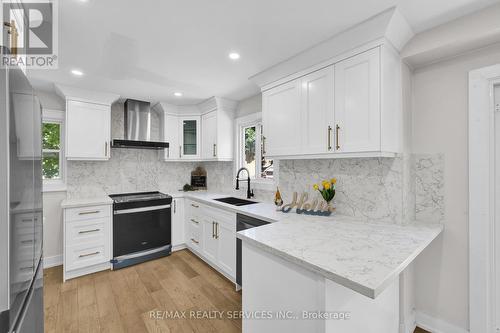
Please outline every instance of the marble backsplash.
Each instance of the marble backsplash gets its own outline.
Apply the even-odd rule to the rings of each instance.
[[[396,158],[365,158],[298,160],[284,160],[275,162],[275,183],[279,186],[285,201],[289,201],[293,192],[308,192],[311,199],[320,195],[312,189],[312,184],[334,177],[338,178],[337,189],[334,203],[339,214],[357,217],[374,222],[407,223],[412,221],[439,222],[444,218],[444,157],[439,154],[404,154]],[[234,168],[232,162],[163,162],[158,151],[137,149],[111,149],[111,160],[102,162],[88,161],[67,161],[67,185],[68,197],[75,198],[97,196],[118,193],[159,190],[168,193],[173,193],[190,181],[190,173],[196,166],[201,165],[207,170],[207,186],[210,191],[245,196],[245,183],[238,192],[234,188]],[[115,104],[112,109],[112,138],[123,138],[123,105]],[[255,199],[263,201],[273,201],[275,188],[254,186]],[[158,135],[159,128],[152,126],[153,135]],[[153,119],[153,124],[159,123],[159,119]]]
[[[285,201],[290,201],[293,192],[308,192],[311,199],[320,195],[312,189],[311,185],[333,177],[338,179],[336,196],[334,203],[339,214],[356,217],[373,222],[409,223],[415,220],[426,222],[440,222],[444,216],[444,160],[442,154],[434,155],[412,155],[394,158],[369,158],[310,160],[283,160],[276,164],[275,181],[279,186]],[[201,165],[207,170],[208,179],[207,184],[209,191],[245,196],[244,182],[239,192],[234,189],[234,170],[232,162],[162,162],[157,151],[136,149],[113,149],[111,160],[103,162],[68,161],[67,174],[68,197],[75,198],[130,192],[159,190],[168,193],[173,193],[190,181],[190,173],[196,166]],[[274,189],[254,186],[255,199],[263,201],[273,201]]]

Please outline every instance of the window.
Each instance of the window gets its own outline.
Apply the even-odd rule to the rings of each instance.
[[[42,132],[42,174],[44,191],[61,191],[65,190],[65,169],[63,144],[64,124],[64,112],[55,110],[47,110],[43,109]]]
[[[266,159],[263,153],[262,125],[259,120],[252,123],[239,126],[240,137],[239,162],[239,167],[245,167],[249,170],[251,179],[273,179],[273,160]]]

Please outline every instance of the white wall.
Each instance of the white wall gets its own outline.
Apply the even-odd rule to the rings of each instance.
[[[238,104],[236,112],[236,117],[240,117],[248,115],[254,113],[258,113],[262,112],[262,94],[260,93],[256,95],[241,101]]]
[[[444,219],[445,231],[438,239],[417,258],[415,266],[416,294],[416,309],[426,315],[443,320],[455,326],[459,331],[468,329],[468,199],[467,117],[468,113],[468,72],[473,69],[500,63],[500,44],[416,70],[413,77],[413,140],[412,144],[414,153],[444,153],[445,215]]]

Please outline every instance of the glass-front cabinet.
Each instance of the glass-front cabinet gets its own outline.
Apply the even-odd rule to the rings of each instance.
[[[179,156],[184,159],[195,158],[200,158],[200,116],[194,116],[190,117],[180,117],[180,131],[181,131],[180,135]]]

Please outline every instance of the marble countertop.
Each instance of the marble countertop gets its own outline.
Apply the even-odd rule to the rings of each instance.
[[[390,224],[373,224],[359,221],[352,218],[336,216],[330,217],[317,217],[301,215],[290,213],[278,222],[259,227],[238,232],[237,237],[251,244],[279,257],[313,271],[337,283],[371,298],[375,298],[442,232],[443,228],[442,224],[401,226]]]
[[[64,199],[61,203],[61,207],[64,208],[70,208],[83,207],[93,205],[109,205],[113,204],[113,200],[108,196],[104,196],[100,197],[87,198],[69,199]]]
[[[207,204],[211,206],[220,208],[237,213],[245,214],[245,215],[253,217],[272,223],[280,220],[286,216],[284,213],[276,211],[276,206],[270,203],[258,202],[254,204],[242,206],[236,206],[213,200],[219,198],[229,197],[233,195],[201,191],[194,191],[192,192],[184,192],[183,197],[198,201]],[[248,199],[246,200],[256,201],[252,199]]]

